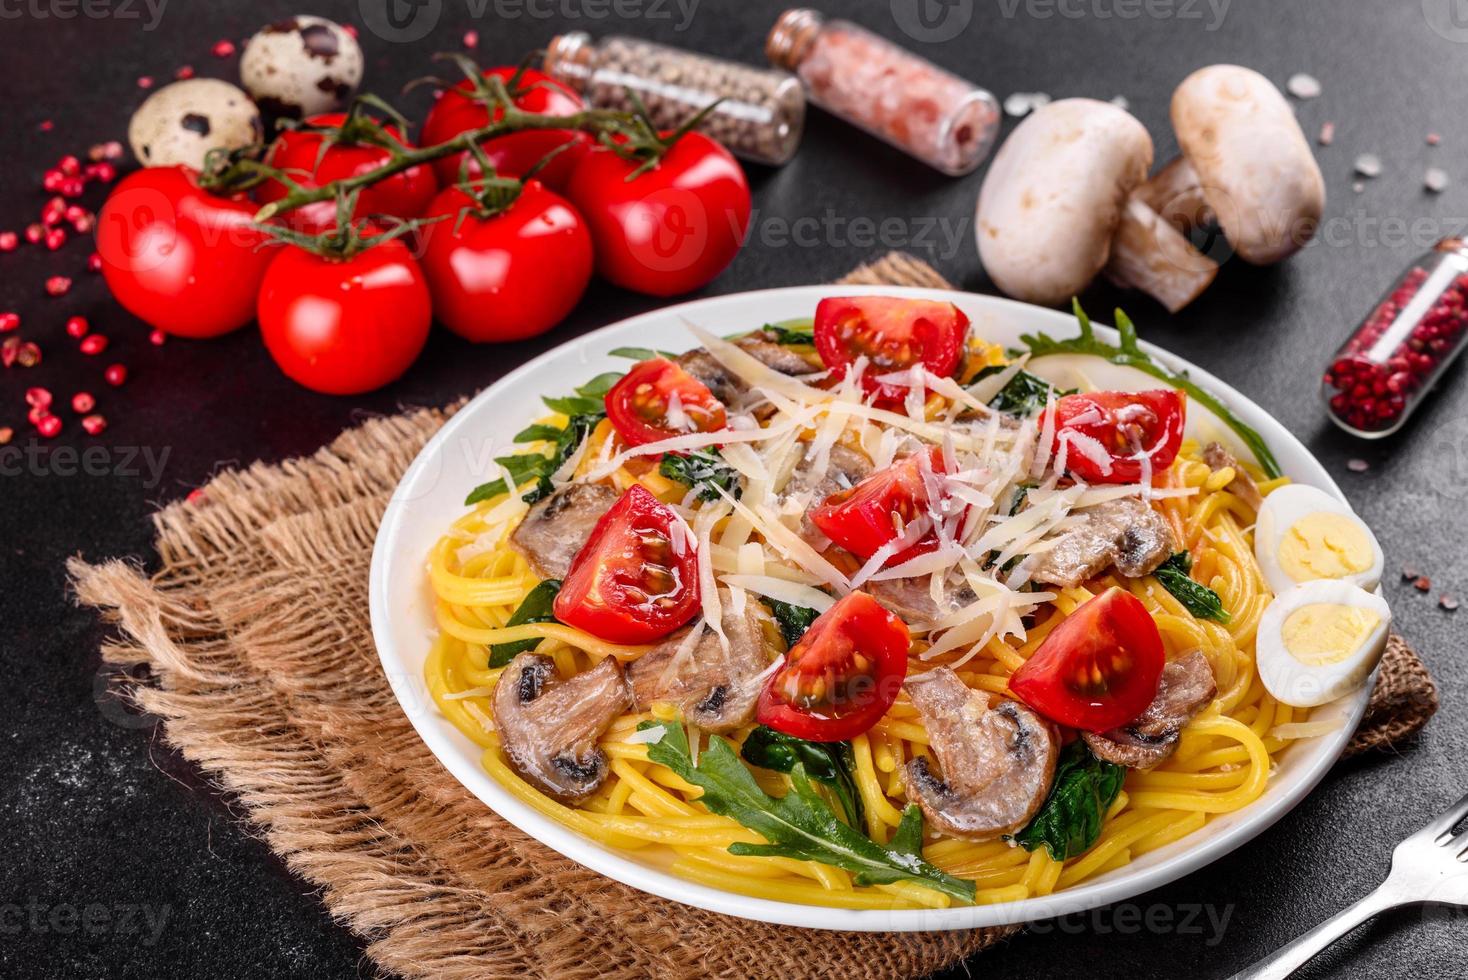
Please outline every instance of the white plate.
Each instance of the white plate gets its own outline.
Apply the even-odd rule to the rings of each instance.
[[[371,565],[370,608],[374,637],[382,666],[405,713],[433,753],[464,786],[498,814],[547,846],[609,877],[665,898],[732,915],[786,925],[864,931],[965,929],[1040,920],[1127,899],[1207,865],[1262,832],[1292,808],[1315,786],[1339,755],[1364,710],[1370,688],[1321,711],[1339,714],[1343,723],[1332,733],[1299,742],[1285,752],[1261,799],[1241,810],[1218,818],[1199,831],[1083,885],[1051,896],[1004,904],[932,910],[842,910],[747,897],[685,881],[645,858],[604,847],[537,813],[504,790],[480,767],[480,750],[435,710],[421,674],[435,627],[425,568],[429,548],[461,513],[467,491],[487,479],[489,460],[513,450],[511,436],[544,411],[540,396],[561,394],[604,370],[625,370],[629,362],[607,354],[621,345],[683,350],[695,345],[684,327],[686,319],[722,336],[784,319],[812,316],[817,301],[827,295],[882,294],[951,300],[968,314],[981,338],[1013,345],[1021,333],[1042,330],[1061,337],[1077,333],[1074,319],[1058,312],[982,295],[916,288],[823,286],[778,289],[704,299],[638,316],[570,341],[517,369],[476,397],[433,437],[403,477],[382,520]],[[1150,354],[1175,369],[1185,368],[1266,439],[1289,477],[1342,496],[1325,470],[1294,437],[1262,409],[1208,373],[1144,343]],[[1190,405],[1190,428],[1203,437],[1228,436],[1196,403]],[[1097,331],[1114,342],[1115,332],[1100,326]],[[1126,383],[1108,373],[1107,384]]]

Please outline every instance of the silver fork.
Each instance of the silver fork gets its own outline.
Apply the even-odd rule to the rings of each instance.
[[[1230,980],[1284,980],[1323,949],[1369,919],[1389,909],[1416,904],[1468,906],[1468,831],[1453,836],[1452,828],[1468,814],[1468,795],[1439,817],[1395,847],[1388,879],[1369,895],[1272,954],[1233,976]]]

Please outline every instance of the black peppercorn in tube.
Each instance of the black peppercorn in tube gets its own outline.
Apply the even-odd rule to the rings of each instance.
[[[792,158],[801,137],[805,113],[805,95],[800,82],[787,72],[755,68],[634,38],[613,35],[595,42],[585,31],[559,35],[548,45],[544,62],[545,73],[576,89],[594,107],[630,111],[635,107],[629,91],[640,99],[659,130],[674,130],[715,101],[719,102],[698,127],[739,157],[758,163],[780,165]]]

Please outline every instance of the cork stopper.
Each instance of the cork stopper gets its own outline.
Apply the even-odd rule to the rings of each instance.
[[[782,12],[768,35],[765,48],[766,54],[772,65],[794,72],[805,56],[816,35],[824,25],[826,19],[820,12],[807,8],[793,8]]]
[[[553,37],[546,48],[542,71],[549,76],[568,85],[579,93],[584,91],[591,74],[594,48],[590,34],[584,31],[574,31]]]

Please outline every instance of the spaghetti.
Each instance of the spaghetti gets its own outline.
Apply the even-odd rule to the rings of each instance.
[[[915,637],[911,673],[949,664],[969,687],[1010,697],[1007,681],[1064,618],[1103,589],[1116,585],[1136,595],[1153,617],[1170,659],[1201,649],[1217,681],[1217,697],[1181,733],[1177,751],[1153,770],[1130,770],[1093,846],[1063,862],[1004,840],[977,842],[929,835],[922,854],[934,866],[975,883],[977,903],[1010,902],[1076,886],[1194,833],[1215,817],[1246,807],[1263,793],[1275,760],[1310,713],[1281,704],[1267,693],[1255,671],[1254,640],[1260,616],[1271,597],[1251,547],[1254,513],[1203,460],[1199,446],[1189,441],[1167,471],[1151,475],[1158,494],[1151,502],[1192,557],[1194,578],[1214,589],[1231,615],[1227,624],[1197,618],[1152,575],[1130,580],[1113,573],[1053,593],[1052,614],[1018,636],[991,633],[928,657],[932,636]],[[429,573],[439,630],[425,667],[427,686],[441,712],[483,751],[482,765],[507,791],[538,812],[604,845],[632,851],[691,881],[753,897],[854,909],[936,908],[953,902],[943,892],[907,883],[859,886],[848,872],[816,862],[728,853],[735,842],[758,843],[763,839],[733,819],[707,812],[697,801],[699,791],[649,757],[640,722],[682,720],[665,704],[617,717],[599,740],[612,772],[592,796],[576,806],[563,805],[528,783],[508,764],[501,750],[490,707],[500,669],[490,666],[491,646],[531,640],[537,653],[552,658],[561,677],[570,677],[609,657],[628,664],[650,648],[614,644],[558,622],[506,625],[538,579],[509,540],[528,507],[512,492],[481,501],[454,523],[429,554]],[[692,500],[688,489],[635,456],[624,459],[611,426],[604,419],[591,431],[572,477],[595,476],[620,491],[638,483],[662,500],[694,511],[719,506],[722,516],[707,531],[715,576],[755,573],[805,587],[821,584],[771,540],[770,514],[758,506],[775,475],[752,453],[727,453],[749,486],[738,507]],[[901,772],[909,761],[930,754],[923,719],[904,692],[877,725],[853,740],[854,776],[868,835],[878,843],[891,840],[907,803]],[[839,396],[800,413],[788,439],[810,448],[841,441],[891,460],[886,415]],[[922,435],[955,415],[953,400],[930,391],[903,418],[905,433]],[[752,767],[759,785],[779,795],[789,777]],[[1265,495],[1282,483],[1246,466]],[[995,440],[992,431],[967,448],[980,452]],[[990,348],[981,348],[980,364],[1001,360]],[[771,393],[774,400],[799,401],[788,389]],[[727,736],[737,744],[750,734],[747,727]]]

